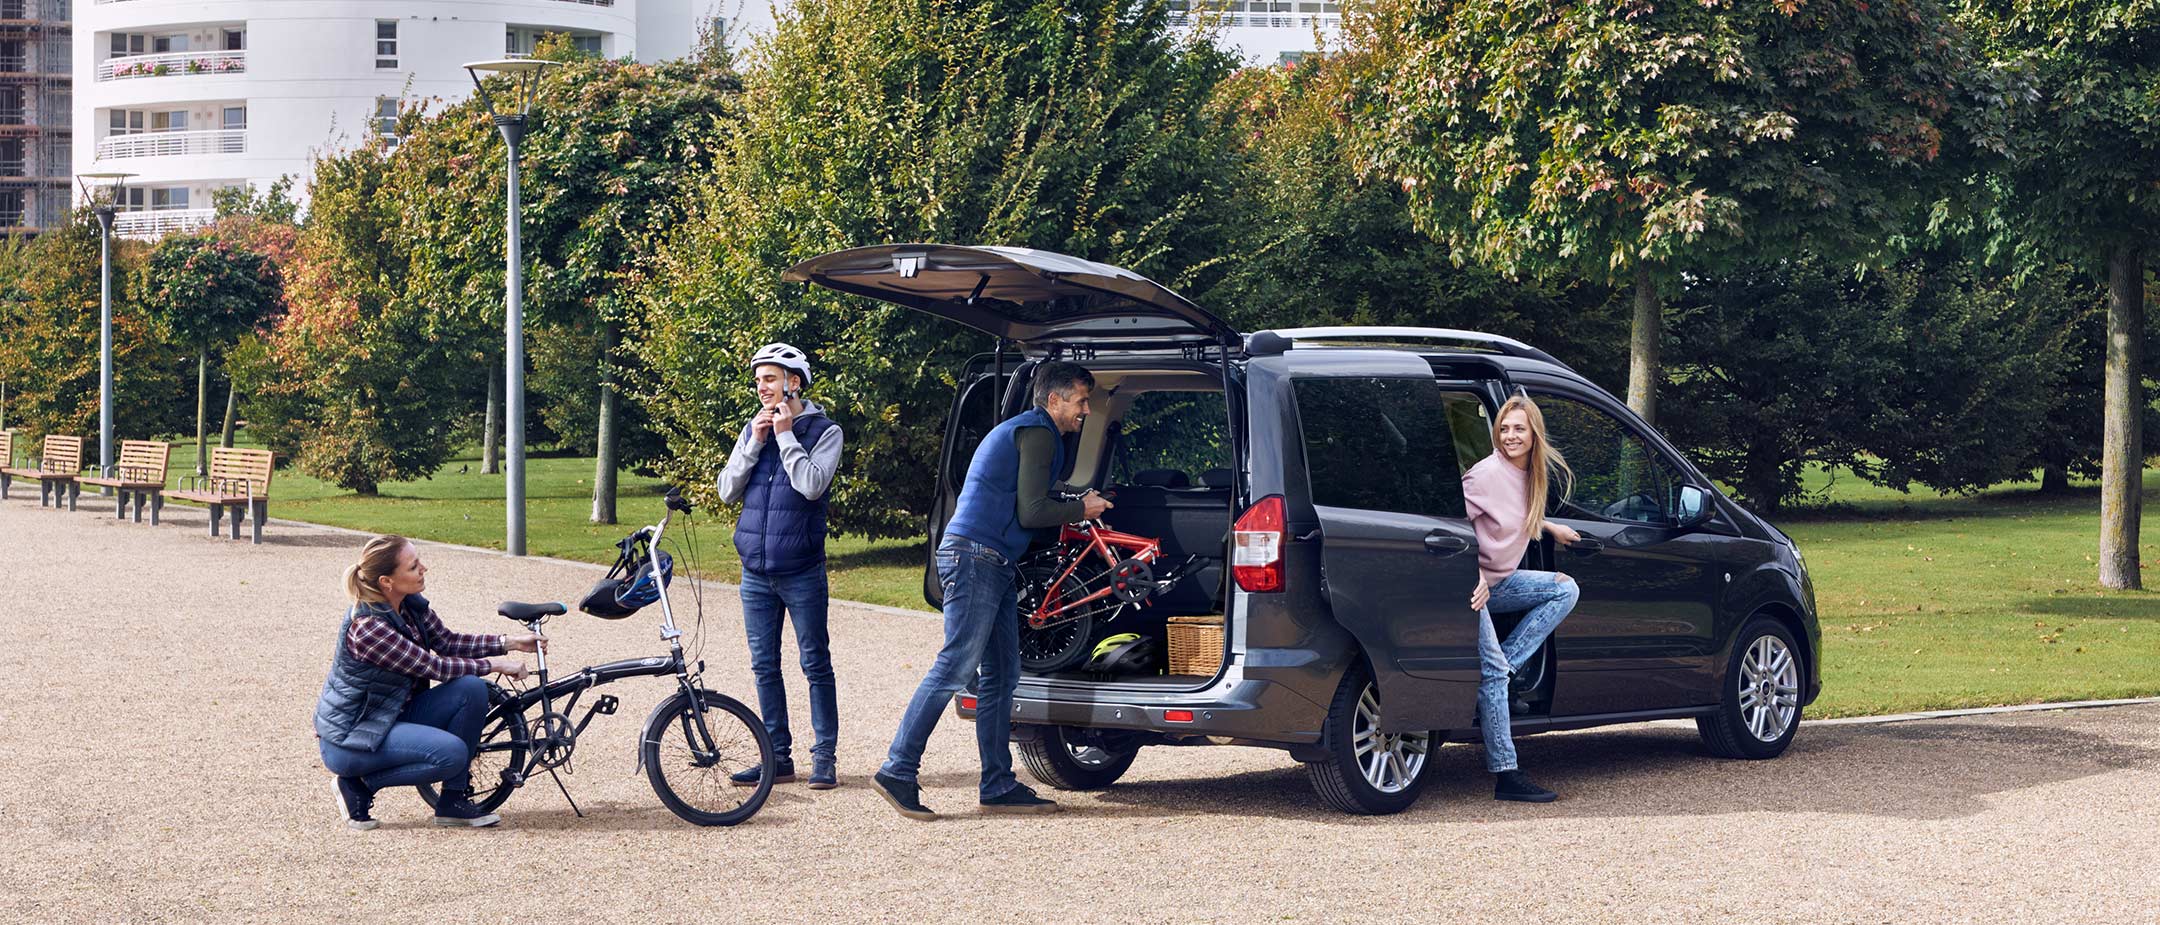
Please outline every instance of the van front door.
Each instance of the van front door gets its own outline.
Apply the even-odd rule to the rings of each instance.
[[[1393,733],[1467,728],[1474,719],[1478,675],[1477,618],[1468,603],[1478,577],[1477,540],[1467,519],[1461,489],[1461,468],[1483,454],[1481,440],[1458,442],[1450,417],[1462,417],[1471,432],[1483,425],[1481,385],[1449,386],[1430,376],[1301,378],[1294,383],[1311,500],[1321,526],[1323,580],[1335,619],[1360,641],[1380,689],[1382,729]]]

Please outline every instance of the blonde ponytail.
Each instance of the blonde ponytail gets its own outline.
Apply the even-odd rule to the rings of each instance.
[[[349,568],[344,576],[347,594],[356,602],[377,604],[388,603],[377,581],[395,572],[401,552],[410,542],[407,538],[396,535],[381,535],[370,540],[363,548],[360,561]]]

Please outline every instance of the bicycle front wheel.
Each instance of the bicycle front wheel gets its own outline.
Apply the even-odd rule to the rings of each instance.
[[[699,690],[694,704],[689,694],[680,692],[660,705],[647,721],[641,741],[641,759],[653,788],[663,804],[684,820],[704,826],[731,826],[747,820],[760,809],[770,793],[777,767],[768,736],[756,713],[731,697],[709,690]],[[760,772],[755,786],[738,786],[730,777],[753,770]]]

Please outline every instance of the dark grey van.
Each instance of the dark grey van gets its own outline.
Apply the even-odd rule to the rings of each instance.
[[[1055,788],[1094,789],[1114,784],[1142,746],[1227,744],[1280,748],[1306,765],[1324,802],[1348,813],[1392,813],[1412,805],[1427,780],[1428,754],[1445,741],[1476,741],[1477,620],[1467,603],[1477,576],[1476,539],[1465,516],[1459,475],[1490,451],[1491,414],[1518,389],[1536,399],[1576,475],[1571,494],[1550,513],[1585,537],[1573,547],[1533,542],[1524,567],[1567,572],[1581,587],[1580,603],[1516,683],[1531,712],[1514,720],[1517,734],[1659,719],[1693,717],[1711,754],[1756,759],[1781,755],[1820,688],[1820,640],[1811,586],[1798,546],[1774,527],[1738,506],[1626,406],[1546,353],[1507,338],[1454,330],[1343,327],[1241,333],[1170,290],[1118,268],[1031,249],[911,244],[856,248],[802,262],[785,277],[912,308],[993,334],[1000,348],[967,364],[949,415],[929,546],[936,547],[975,446],[995,423],[1024,409],[1031,371],[1048,358],[1081,361],[1097,377],[1095,412],[1073,438],[1070,483],[1116,493],[1109,527],[1163,539],[1167,560],[1198,557],[1189,577],[1148,607],[1121,614],[1091,632],[1161,634],[1172,616],[1219,615],[1225,647],[1213,674],[1107,676],[1068,672],[1024,677],[1017,692],[1014,733],[1030,772]],[[939,586],[926,568],[925,597],[936,606]],[[1520,614],[1496,614],[1503,636]],[[960,697],[955,709],[972,719],[973,698]]]

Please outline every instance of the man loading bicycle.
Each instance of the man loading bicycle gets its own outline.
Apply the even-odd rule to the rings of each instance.
[[[1091,491],[1076,500],[1053,500],[1052,483],[1067,463],[1061,434],[1077,433],[1089,412],[1094,377],[1079,364],[1045,362],[1034,377],[1034,407],[994,427],[974,452],[956,508],[934,557],[943,591],[945,642],[907,707],[885,763],[873,779],[880,794],[908,819],[931,820],[938,816],[921,802],[917,775],[924,749],[949,700],[980,670],[976,732],[981,760],[980,805],[988,813],[1047,813],[1059,808],[1016,780],[1012,772],[1010,706],[1019,678],[1017,563],[1039,530],[1101,515],[1112,503]]]

